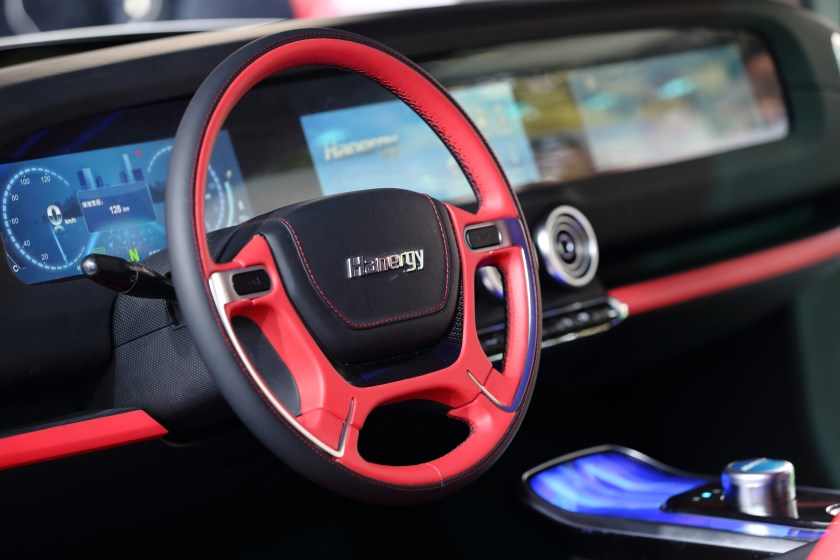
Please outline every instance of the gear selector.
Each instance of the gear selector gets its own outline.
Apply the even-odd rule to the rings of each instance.
[[[725,504],[745,514],[764,517],[798,517],[796,501],[796,488],[793,464],[788,461],[764,458],[757,458],[731,462],[725,468],[721,479]]]

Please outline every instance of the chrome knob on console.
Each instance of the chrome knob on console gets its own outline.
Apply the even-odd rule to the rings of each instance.
[[[594,231],[588,219],[578,209],[565,205],[556,208],[537,226],[536,242],[545,263],[547,271],[557,280],[572,287],[583,287],[593,279],[597,271],[599,259],[598,245]]]
[[[790,461],[764,458],[755,458],[731,462],[726,466],[722,475],[722,482],[725,504],[746,514],[765,517],[771,516],[797,517],[795,477],[794,468]]]

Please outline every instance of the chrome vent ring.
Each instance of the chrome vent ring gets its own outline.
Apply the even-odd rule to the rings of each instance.
[[[599,252],[597,240],[591,224],[582,212],[572,206],[564,205],[556,208],[538,225],[536,236],[536,242],[548,272],[558,281],[571,287],[583,287],[590,283],[597,271],[599,260]]]

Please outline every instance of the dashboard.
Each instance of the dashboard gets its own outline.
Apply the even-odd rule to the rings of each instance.
[[[704,157],[783,139],[790,131],[787,111],[772,56],[758,37],[740,30],[656,29],[578,36],[575,52],[598,53],[591,60],[563,58],[569,39],[511,43],[425,61],[425,67],[442,81],[484,133],[515,190],[544,188],[605,173],[618,173]],[[361,189],[399,187],[422,192],[441,200],[467,205],[475,201],[468,183],[445,146],[410,108],[357,77],[329,75],[302,79],[291,85],[262,87],[245,110],[234,114],[214,149],[205,204],[206,232],[234,226],[256,215],[300,200]],[[0,169],[2,233],[8,266],[21,282],[33,284],[78,277],[83,256],[95,252],[140,261],[165,248],[164,201],[171,138],[178,103],[125,109],[43,129],[5,145]],[[258,113],[270,114],[276,130],[253,133]],[[351,92],[345,96],[319,95],[320,91]],[[282,95],[285,106],[271,106]]]
[[[402,15],[335,23],[348,30],[371,36],[409,55],[455,94],[483,129],[517,191],[528,223],[535,229],[560,205],[573,205],[590,220],[600,248],[599,272],[590,287],[570,288],[541,268],[543,304],[547,315],[616,289],[759,251],[824,232],[840,223],[840,207],[834,187],[840,164],[832,146],[840,145],[840,106],[832,101],[840,81],[830,35],[822,21],[784,6],[757,0],[695,2],[644,9],[615,2],[605,12],[582,3],[563,7],[552,3],[468,5],[417,11],[405,28]],[[0,373],[0,379],[26,388],[48,380],[73,381],[108,367],[115,348],[109,318],[116,296],[78,276],[78,257],[90,250],[146,261],[166,254],[159,189],[165,151],[148,171],[151,158],[173,138],[189,98],[213,67],[238,47],[271,31],[331,22],[298,21],[137,42],[99,49],[92,43],[50,59],[55,51],[33,48],[30,57],[48,56],[20,65],[17,51],[0,51],[0,106],[23,108],[0,115],[0,234],[3,238],[0,277],[6,314],[17,320],[0,325],[0,335],[16,348]],[[369,80],[328,69],[306,68],[271,78],[247,94],[228,118],[212,164],[208,229],[228,226],[288,204],[353,189],[387,186],[428,192],[469,209],[474,202],[434,134]],[[482,330],[503,322],[504,310],[489,292],[482,292],[479,319]],[[14,176],[32,167],[56,172],[53,194],[38,175]],[[365,119],[373,107],[384,108],[385,123]],[[598,81],[604,96],[586,92],[592,80]],[[434,42],[418,30],[436,28]],[[82,208],[93,199],[103,205]],[[91,322],[108,327],[89,330]]]
[[[835,188],[840,166],[834,146],[840,145],[840,105],[834,102],[840,83],[830,32],[820,19],[773,2],[739,0],[629,6],[619,2],[597,9],[586,3],[494,3],[425,10],[383,18],[314,22],[371,36],[409,55],[448,88],[483,129],[519,195],[524,215],[534,231],[558,206],[572,205],[589,218],[600,248],[599,272],[588,287],[572,288],[540,269],[545,316],[566,319],[561,310],[623,288],[828,232],[840,222],[840,205]],[[16,350],[7,354],[0,381],[12,387],[51,389],[111,371],[121,345],[165,324],[146,320],[171,316],[167,311],[131,311],[132,328],[118,329],[111,324],[115,303],[124,311],[126,300],[78,276],[78,259],[88,251],[165,264],[162,193],[168,149],[189,98],[213,67],[239,46],[271,32],[313,24],[299,21],[172,37],[79,52],[19,64],[15,54],[0,50],[0,106],[21,108],[0,114],[0,211],[3,254],[0,275],[5,315],[15,321],[0,322],[0,337]],[[469,209],[475,203],[435,135],[379,87],[365,79],[329,69],[307,67],[270,78],[246,95],[228,118],[211,161],[207,229],[223,229],[281,206],[329,194],[379,186],[406,188],[429,193]],[[479,296],[479,329],[489,329],[504,322],[504,308],[485,290]],[[60,394],[55,415],[70,414],[91,395],[69,402]],[[111,405],[138,406],[134,390],[105,398]],[[687,339],[696,344],[705,334],[685,331]],[[431,41],[424,29],[436,29]]]
[[[344,28],[378,39],[409,55],[446,86],[483,129],[516,190],[533,233],[557,207],[571,204],[589,219],[601,250],[598,274],[587,287],[570,287],[541,268],[542,301],[547,318],[575,305],[627,287],[819,235],[840,223],[836,178],[840,173],[834,147],[840,143],[840,106],[833,101],[840,84],[830,33],[822,21],[784,6],[761,1],[695,2],[644,9],[619,3],[595,14],[587,4],[503,3],[445,8],[445,26],[435,9],[410,14],[419,29],[437,29],[434,42],[396,15],[341,23]],[[111,327],[116,295],[77,276],[79,260],[87,252],[102,252],[131,260],[166,262],[162,191],[169,146],[191,94],[215,65],[237,47],[272,31],[314,23],[298,21],[245,29],[164,38],[18,64],[1,52],[0,105],[20,108],[3,114],[0,130],[0,230],[5,264],[0,265],[4,312],[16,321],[0,323],[0,337],[16,350],[8,354],[0,380],[23,390],[48,380],[68,383],[110,370],[117,342],[144,334]],[[223,229],[287,204],[360,188],[399,187],[426,192],[469,209],[475,203],[436,136],[381,88],[362,78],[327,69],[308,67],[270,78],[249,93],[229,116],[211,162],[206,230]],[[480,293],[479,329],[493,329],[504,321],[504,307],[488,292]],[[77,404],[58,405],[57,415],[72,413]],[[135,400],[111,401],[136,406]]]

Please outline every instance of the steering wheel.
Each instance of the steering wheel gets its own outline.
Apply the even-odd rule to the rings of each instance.
[[[228,402],[244,423],[271,451],[296,470],[325,487],[362,500],[386,503],[412,503],[439,497],[467,484],[492,465],[509,444],[525,413],[535,381],[540,338],[541,310],[533,247],[519,204],[490,148],[464,112],[433,78],[400,54],[367,38],[336,30],[314,29],[282,33],[249,43],[221,63],[200,86],[182,118],[173,147],[168,180],[166,220],[173,279],[181,311],[201,356]],[[291,205],[255,218],[211,243],[205,234],[204,205],[206,175],[213,145],[228,114],[247,91],[276,72],[313,64],[356,72],[383,86],[411,107],[444,142],[472,186],[479,204],[475,214],[405,189],[372,189]],[[384,405],[411,400],[432,401],[446,406],[450,417],[467,423],[470,433],[460,445],[436,459],[412,465],[386,465],[367,461],[359,450],[359,434],[371,412]],[[475,278],[478,267],[497,266],[505,283],[507,332],[503,368],[496,369],[481,349],[475,323]]]

